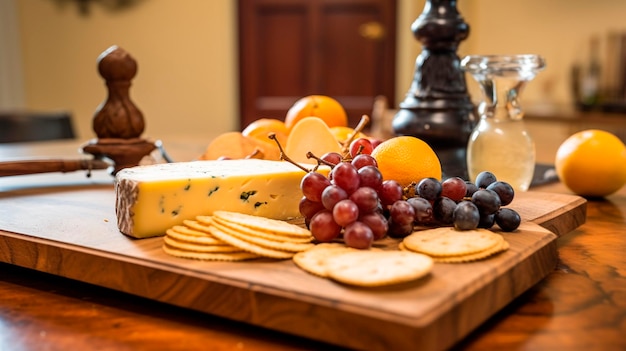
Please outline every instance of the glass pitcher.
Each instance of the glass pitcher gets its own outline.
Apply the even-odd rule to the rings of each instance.
[[[464,57],[460,66],[477,81],[481,89],[482,99],[478,107],[479,121],[470,135],[467,148],[467,164],[470,180],[475,181],[478,174],[483,171],[490,171],[500,180],[508,182],[517,190],[526,191],[532,181],[535,164],[535,143],[527,131],[523,119],[523,111],[519,103],[519,97],[526,83],[533,79],[545,66],[545,60],[539,55],[490,55],[482,56],[475,55]]]

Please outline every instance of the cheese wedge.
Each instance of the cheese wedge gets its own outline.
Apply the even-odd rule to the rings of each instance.
[[[252,159],[244,160],[220,160],[184,162],[131,167],[117,173],[115,180],[117,225],[120,231],[129,236],[140,238],[164,235],[167,229],[175,225],[181,225],[185,219],[193,219],[199,215],[211,215],[214,211],[221,210],[233,211],[276,219],[287,219],[300,216],[299,209],[299,202],[302,196],[299,183],[306,172],[289,162]],[[320,171],[328,174],[328,168]]]

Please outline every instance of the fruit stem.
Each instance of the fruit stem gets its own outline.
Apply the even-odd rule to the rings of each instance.
[[[276,143],[279,149],[280,153],[280,160],[282,160],[291,163],[304,171],[308,173],[312,171],[304,167],[287,156],[282,147],[280,143],[277,139],[275,133],[272,132],[268,134],[268,138],[274,140]]]
[[[361,118],[358,124],[354,129],[352,133],[351,133],[343,144],[342,152],[345,156],[348,152],[349,146],[358,134],[363,131],[363,130],[367,125],[370,121],[370,117],[368,115],[364,114]]]
[[[310,159],[311,158],[315,159],[318,163],[318,165],[323,164],[328,166],[332,168],[336,166],[336,164],[326,161],[318,157],[311,152],[307,152],[306,157]]]
[[[364,148],[364,146],[363,145],[359,145],[358,149],[356,153],[358,155],[360,155],[362,152]]]

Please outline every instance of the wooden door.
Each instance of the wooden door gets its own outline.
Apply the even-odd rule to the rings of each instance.
[[[374,98],[378,95],[385,96],[390,101],[394,101],[396,30],[396,0],[239,0],[238,12],[240,82],[240,110],[242,127],[259,118],[284,118],[289,107],[300,97],[312,94],[322,94],[334,97],[346,108],[352,127],[356,126],[362,114],[371,114]]]

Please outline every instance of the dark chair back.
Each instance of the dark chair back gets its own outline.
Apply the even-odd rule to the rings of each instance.
[[[68,112],[55,112],[49,113],[27,112],[0,112],[0,143],[9,143],[24,142],[41,141],[65,139],[73,139],[76,137],[72,122],[72,115]]]

